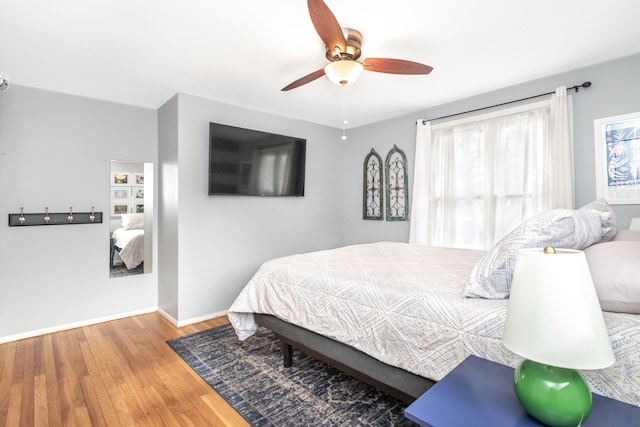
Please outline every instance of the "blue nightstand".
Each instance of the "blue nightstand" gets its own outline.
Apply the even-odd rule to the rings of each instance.
[[[542,425],[528,415],[518,402],[513,389],[513,368],[474,356],[470,356],[408,407],[404,416],[422,426],[433,427],[497,427],[504,426],[515,427],[534,426],[538,427]],[[589,418],[581,425],[585,427],[594,426],[621,427],[640,426],[640,408],[593,393],[593,407]]]

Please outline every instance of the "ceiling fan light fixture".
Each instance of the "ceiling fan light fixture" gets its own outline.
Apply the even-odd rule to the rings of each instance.
[[[337,60],[328,64],[324,69],[325,73],[331,82],[338,85],[342,85],[342,86],[351,84],[359,78],[363,70],[363,65],[357,61],[351,60]]]

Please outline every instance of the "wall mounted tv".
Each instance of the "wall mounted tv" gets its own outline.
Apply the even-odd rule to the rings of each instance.
[[[305,174],[306,140],[294,137],[275,134],[214,123],[210,123],[209,142],[209,172],[208,195],[288,196],[304,196]]]

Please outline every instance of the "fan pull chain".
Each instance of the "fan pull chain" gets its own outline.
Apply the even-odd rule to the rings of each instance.
[[[347,86],[346,84],[342,84],[343,89],[341,90],[343,91],[342,95],[342,107],[343,133],[341,139],[345,142],[347,138],[346,133],[346,126],[348,125],[347,114],[346,99],[347,101],[346,93],[347,95]]]

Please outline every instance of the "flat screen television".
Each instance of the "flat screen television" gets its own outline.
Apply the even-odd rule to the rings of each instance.
[[[289,196],[304,196],[305,176],[306,140],[299,138],[215,123],[210,123],[209,142],[209,160],[208,195]]]

